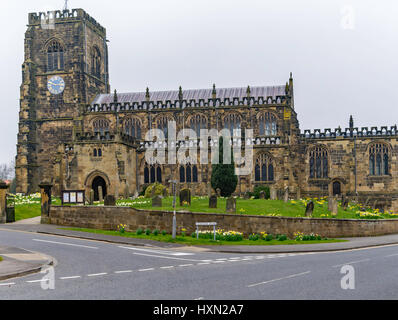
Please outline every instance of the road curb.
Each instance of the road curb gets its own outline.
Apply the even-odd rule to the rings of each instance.
[[[54,267],[57,265],[57,261],[55,258],[45,254],[38,252],[25,249],[22,249],[30,253],[34,254],[38,254],[44,257],[45,257],[46,261],[45,262],[30,268],[26,268],[25,270],[0,275],[0,281],[2,281],[13,278],[21,277],[32,274],[40,272],[45,266],[50,266]],[[12,261],[21,261],[21,260],[5,257],[4,256],[3,261],[11,260]]]

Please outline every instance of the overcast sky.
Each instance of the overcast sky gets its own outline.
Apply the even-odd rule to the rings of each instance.
[[[371,1],[315,0],[144,0],[137,1],[113,0],[69,0],[69,8],[83,8],[108,30],[111,87],[121,92],[144,91],[147,86],[152,90],[176,90],[181,85],[184,89],[209,88],[216,82],[217,87],[275,85],[283,84],[288,80],[289,72],[293,72],[295,96],[295,106],[302,129],[347,127],[349,115],[353,115],[356,126],[391,126],[398,122],[397,84],[398,74],[398,0]],[[64,0],[2,0],[0,27],[3,44],[0,53],[0,64],[2,72],[0,83],[2,102],[0,106],[0,126],[2,134],[0,141],[0,163],[8,162],[16,155],[19,103],[19,87],[21,83],[21,66],[23,62],[24,34],[28,20],[28,13],[63,8]]]

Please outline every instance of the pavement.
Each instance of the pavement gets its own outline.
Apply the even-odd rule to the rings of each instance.
[[[0,255],[3,259],[0,263],[0,280],[23,276],[41,271],[44,266],[53,265],[55,264],[55,259],[47,255],[40,253],[26,250],[21,248],[13,247],[0,246]]]
[[[230,253],[260,253],[291,253],[322,252],[348,250],[394,244],[398,244],[398,234],[370,237],[343,238],[345,242],[309,244],[283,245],[216,245],[189,246],[178,244],[161,242],[152,240],[130,238],[119,236],[115,236],[60,229],[68,227],[54,225],[40,224],[40,217],[24,220],[0,226],[0,230],[10,230],[21,231],[83,239],[138,246],[165,248],[170,248],[199,251]]]

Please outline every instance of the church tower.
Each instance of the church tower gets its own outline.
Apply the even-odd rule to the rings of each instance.
[[[22,67],[22,84],[20,90],[20,101],[19,124],[16,164],[16,174],[17,192],[24,193],[30,193],[38,190],[38,184],[43,180],[57,184],[55,172],[56,163],[60,161],[60,149],[72,141],[74,133],[81,129],[83,106],[92,102],[95,96],[100,93],[109,93],[108,51],[105,29],[82,9],[75,9],[42,13],[30,13],[24,44],[25,50],[24,61]]]

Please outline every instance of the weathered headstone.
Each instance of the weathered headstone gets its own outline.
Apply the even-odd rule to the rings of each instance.
[[[367,207],[368,206],[371,199],[370,197],[367,197],[365,201],[364,206]]]
[[[338,211],[338,202],[337,197],[329,197],[328,200],[328,209],[333,215],[337,215]]]
[[[297,200],[300,200],[301,198],[301,189],[299,188],[297,188],[296,197]]]
[[[259,195],[259,199],[265,199],[265,193],[262,189],[262,191],[260,191]]]
[[[343,195],[342,198],[342,203],[341,205],[344,210],[346,210],[349,204],[349,200],[348,197],[347,197]]]
[[[227,197],[226,206],[226,212],[231,213],[236,213],[236,199],[233,197],[229,197],[228,199]]]
[[[277,200],[277,190],[273,187],[271,187],[270,190],[270,199],[273,200]]]
[[[246,200],[250,199],[250,193],[248,192],[247,191],[244,195],[244,199]]]
[[[153,197],[152,200],[152,207],[162,207],[162,197],[158,195],[157,195]]]
[[[222,189],[218,188],[216,190],[217,197],[221,197],[221,190]]]
[[[284,202],[288,202],[289,200],[289,190],[287,186],[284,191]]]
[[[93,205],[94,201],[94,199],[95,193],[93,189],[91,189],[89,193],[89,205]]]
[[[179,194],[180,204],[181,207],[183,204],[183,202],[187,202],[190,206],[191,204],[191,193],[190,189],[182,189]]]
[[[215,195],[211,195],[209,198],[209,208],[217,208],[217,196]]]
[[[312,200],[307,203],[305,213],[306,217],[311,217],[314,209],[314,204]]]
[[[126,183],[124,190],[124,199],[128,199],[129,197],[129,189],[127,184]]]
[[[162,192],[163,197],[168,197],[168,189],[165,187]]]
[[[109,194],[105,196],[104,201],[104,205],[107,206],[115,206],[116,204],[116,200],[114,196]]]
[[[98,186],[98,192],[99,200],[101,203],[104,199],[103,198],[103,191],[102,186]]]

